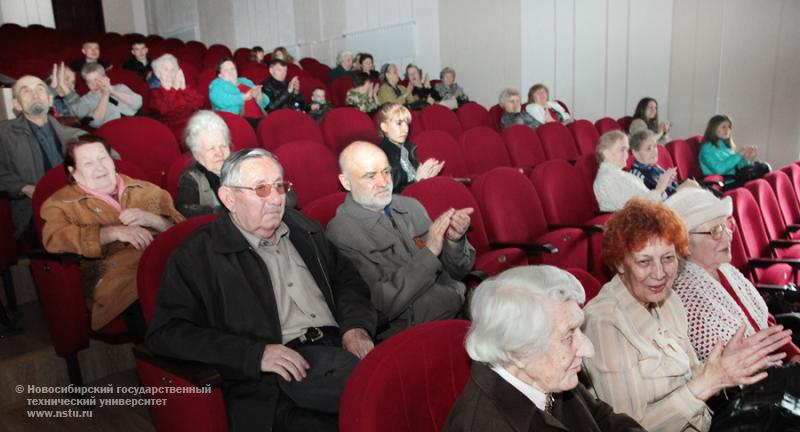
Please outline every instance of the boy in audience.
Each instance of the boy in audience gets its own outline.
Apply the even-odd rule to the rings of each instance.
[[[326,99],[326,92],[324,88],[317,88],[312,91],[311,102],[308,107],[308,114],[318,123],[321,121],[325,114],[331,110],[332,108],[330,104]]]
[[[147,55],[149,50],[144,40],[137,40],[131,43],[131,52],[132,56],[123,63],[123,68],[135,72],[147,82],[150,88],[157,88],[160,84],[152,71],[151,62]]]
[[[81,71],[86,64],[93,63],[100,63],[104,68],[109,69],[110,67],[110,63],[104,60],[100,59],[100,47],[99,42],[92,40],[88,40],[83,42],[81,51],[85,57],[73,61],[70,66],[73,71]]]

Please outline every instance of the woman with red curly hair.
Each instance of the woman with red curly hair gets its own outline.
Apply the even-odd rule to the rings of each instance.
[[[678,258],[686,255],[688,247],[687,230],[679,215],[663,204],[635,197],[609,219],[603,241],[604,260],[616,275],[584,309],[586,318],[585,333],[594,343],[596,356],[586,359],[586,367],[599,398],[610,404],[616,412],[627,413],[649,431],[710,430],[712,412],[705,403],[723,388],[760,381],[768,375],[763,370],[767,365],[784,357],[785,353],[768,355],[788,340],[788,333],[777,329],[758,338],[747,338],[739,331],[730,344],[716,344],[705,364],[700,363],[687,336],[687,320],[680,299],[671,291],[678,269]]]

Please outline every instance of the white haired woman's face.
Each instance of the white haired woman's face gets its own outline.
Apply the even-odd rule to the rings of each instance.
[[[159,64],[155,71],[154,71],[157,77],[164,87],[173,87],[175,79],[179,70],[179,68],[176,64],[171,61],[163,61],[159,63]]]
[[[503,107],[506,112],[511,113],[517,113],[521,111],[521,100],[519,94],[514,94],[516,95],[511,95],[507,96],[504,102]]]
[[[230,154],[230,149],[228,144],[222,131],[217,129],[200,132],[195,139],[197,144],[193,153],[194,159],[207,169],[215,174],[219,175],[224,162]]]
[[[584,320],[582,311],[576,302],[571,300],[550,302],[551,332],[546,345],[541,352],[525,357],[511,356],[511,363],[506,367],[511,373],[524,382],[546,393],[556,393],[571,390],[578,385],[578,374],[581,370],[582,359],[594,356],[594,348],[591,341],[580,331]]]

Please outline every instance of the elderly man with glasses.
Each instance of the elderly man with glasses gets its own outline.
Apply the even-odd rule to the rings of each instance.
[[[329,244],[320,225],[291,209],[285,210],[286,193],[292,184],[284,179],[282,167],[270,153],[260,149],[246,149],[232,154],[223,164],[220,175],[219,197],[225,208],[217,220],[201,228],[173,253],[163,277],[147,342],[148,348],[159,355],[205,363],[217,368],[224,380],[223,390],[231,430],[336,430],[339,398],[349,375],[356,363],[372,349],[376,315],[369,298],[369,289],[350,262]]]

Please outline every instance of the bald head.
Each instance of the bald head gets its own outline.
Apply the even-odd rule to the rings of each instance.
[[[356,141],[347,146],[340,155],[339,162],[341,173],[339,179],[344,188],[351,192],[353,200],[367,209],[378,211],[382,209],[391,202],[392,183],[391,168],[385,153],[377,146],[371,143],[362,141]]]

